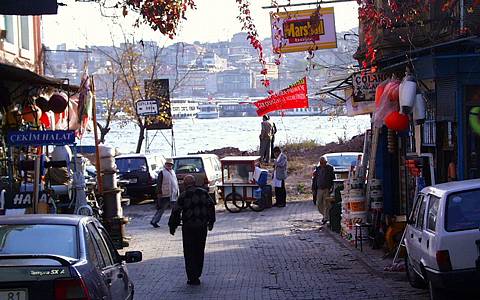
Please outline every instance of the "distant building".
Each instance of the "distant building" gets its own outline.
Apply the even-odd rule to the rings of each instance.
[[[5,15],[0,15],[0,62],[7,62],[35,72],[39,74],[43,74],[42,61],[41,22],[40,16],[27,16]]]

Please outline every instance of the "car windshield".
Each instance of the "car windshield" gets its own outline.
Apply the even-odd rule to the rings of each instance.
[[[456,231],[476,229],[480,229],[480,189],[475,189],[456,193],[449,195],[447,199],[446,212],[446,220],[445,227],[447,231]]]
[[[146,159],[142,157],[137,157],[139,158],[116,158],[115,162],[120,173],[125,173],[137,171],[141,171],[146,172],[147,170],[147,164]]]
[[[36,225],[0,225],[0,254],[46,254],[59,255],[74,258],[78,258],[78,247],[76,227],[72,225],[56,225],[38,224]]]
[[[174,170],[176,174],[197,173],[202,173],[204,172],[204,168],[203,163],[201,158],[177,158],[179,159],[174,159]]]
[[[331,165],[335,167],[343,167],[348,168],[351,166],[356,164],[358,155],[328,155],[327,157],[326,155],[327,162]]]

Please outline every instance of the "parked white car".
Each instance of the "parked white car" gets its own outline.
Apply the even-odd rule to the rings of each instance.
[[[474,293],[480,298],[480,179],[440,184],[424,188],[415,200],[407,225],[404,240],[407,249],[406,262],[407,275],[411,285],[420,288],[428,286],[430,293],[431,299],[446,299],[451,290],[464,291],[474,289]]]

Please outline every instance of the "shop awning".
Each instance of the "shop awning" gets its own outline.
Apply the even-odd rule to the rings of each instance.
[[[352,89],[353,87],[353,82],[352,80],[353,74],[347,74],[345,75],[330,79],[327,85],[320,90],[316,95],[322,95],[327,94],[331,96],[344,102],[347,100],[338,95],[333,92],[343,91],[346,89]]]
[[[73,92],[77,92],[79,88],[78,86],[70,85],[66,80],[53,78],[39,75],[29,70],[25,69],[6,63],[0,63],[0,81],[15,82],[22,84],[28,85],[41,86],[48,86],[55,87]]]
[[[0,0],[0,15],[38,15],[57,14],[58,5],[56,0]]]

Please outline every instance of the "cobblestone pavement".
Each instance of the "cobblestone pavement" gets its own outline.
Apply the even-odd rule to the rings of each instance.
[[[165,213],[160,223],[160,228],[155,229],[148,223],[153,212],[153,205],[139,205],[127,207],[124,213],[133,219],[127,227],[128,234],[132,236],[131,245],[127,250],[141,250],[143,254],[143,262],[128,265],[130,274],[135,284],[135,299],[142,299],[397,299],[428,299],[426,291],[411,288],[406,280],[384,275],[382,271],[369,266],[357,256],[358,250],[337,241],[331,232],[324,229],[317,223],[319,216],[311,201],[288,203],[286,208],[272,208],[259,213],[251,211],[234,214],[224,211],[221,207],[217,207],[217,222],[213,230],[208,234],[205,261],[201,286],[190,286],[186,285],[180,228],[174,236],[169,235],[167,223],[170,212]]]

